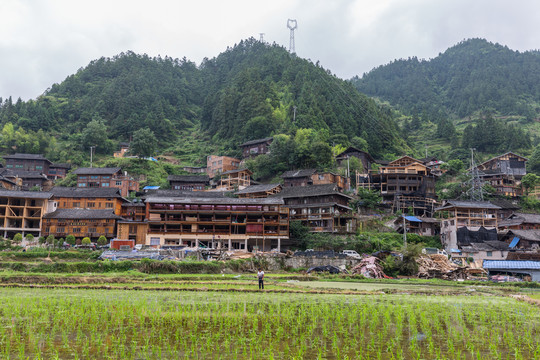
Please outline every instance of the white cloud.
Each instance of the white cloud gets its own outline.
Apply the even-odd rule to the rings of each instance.
[[[540,3],[532,0],[474,0],[388,0],[384,1],[366,0],[296,0],[284,1],[239,0],[225,1],[214,0],[190,1],[159,0],[152,2],[137,0],[97,1],[87,2],[60,0],[38,1],[28,0],[3,0],[0,4],[2,19],[0,23],[0,97],[12,96],[27,99],[36,97],[53,84],[61,81],[94,59],[104,56],[108,57],[129,50],[154,56],[185,57],[198,63],[205,57],[211,58],[243,39],[265,33],[265,41],[277,43],[289,48],[289,31],[286,27],[287,18],[298,19],[298,28],[295,34],[297,55],[317,61],[337,75],[346,78],[361,74],[394,59],[412,56],[431,58],[465,38],[482,37],[520,51],[539,48],[540,35],[535,28],[540,21]]]

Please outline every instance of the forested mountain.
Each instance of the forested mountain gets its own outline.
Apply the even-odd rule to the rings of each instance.
[[[452,116],[461,118],[482,111],[494,112],[503,115],[518,115],[530,120],[538,117],[540,100],[540,52],[536,51],[520,52],[511,50],[505,46],[491,43],[483,39],[470,39],[460,42],[432,60],[420,60],[416,57],[397,60],[385,65],[380,66],[365,74],[361,78],[355,77],[352,81],[358,90],[368,95],[382,99],[410,114],[414,113],[440,111]]]
[[[95,144],[97,153],[110,154],[117,142],[129,140],[138,129],[150,129],[157,139],[158,153],[185,154],[187,145],[201,156],[206,155],[201,148],[203,142],[210,148],[235,155],[241,142],[271,135],[284,134],[294,137],[299,129],[308,129],[328,146],[340,144],[345,145],[354,138],[367,144],[368,150],[378,157],[388,153],[401,153],[406,147],[389,110],[356,91],[352,84],[337,78],[328,71],[309,61],[288,53],[284,48],[250,39],[241,42],[213,59],[205,59],[199,67],[186,59],[154,58],[129,52],[93,61],[59,84],[55,84],[37,99],[25,102],[8,99],[0,100],[0,125],[6,130],[0,142],[3,152],[44,152],[55,160],[81,162],[76,156]],[[48,141],[37,144],[32,142],[38,133]],[[20,140],[24,135],[31,141],[26,148]],[[193,133],[202,141],[193,145]]]

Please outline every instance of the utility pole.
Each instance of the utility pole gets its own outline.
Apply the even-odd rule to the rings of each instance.
[[[406,228],[406,222],[405,215],[402,215],[403,221],[403,238],[404,246],[406,249],[407,245],[407,241]]]
[[[287,24],[287,26],[290,30],[290,39],[289,52],[294,54],[295,52],[295,47],[294,30],[297,29],[297,21],[292,19],[288,19]]]
[[[295,106],[293,106],[293,122],[295,122],[296,114],[297,107]]]
[[[92,169],[93,165],[93,149],[96,147],[94,146],[90,146],[90,166]]]
[[[348,190],[350,191],[351,176],[350,175],[350,163],[349,161],[350,157],[351,156],[347,155],[347,174],[349,182]]]

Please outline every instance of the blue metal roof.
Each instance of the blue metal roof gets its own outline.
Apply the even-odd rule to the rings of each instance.
[[[414,216],[405,216],[405,219],[411,222],[421,222],[423,221]]]
[[[519,243],[520,239],[519,237],[514,237],[511,243],[510,242],[509,248],[514,248]]]
[[[532,269],[536,270],[540,270],[540,261],[518,260],[483,260],[483,268],[488,269],[506,269],[511,270],[526,269],[530,270]]]
[[[450,251],[453,252],[457,253],[461,253],[461,250],[459,249],[451,248]]]
[[[145,190],[156,190],[160,188],[160,186],[146,186],[142,189]]]

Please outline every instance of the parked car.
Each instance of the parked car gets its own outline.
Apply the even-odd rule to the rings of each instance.
[[[361,259],[361,256],[354,250],[343,250],[343,252],[342,253],[350,257],[357,259]]]

